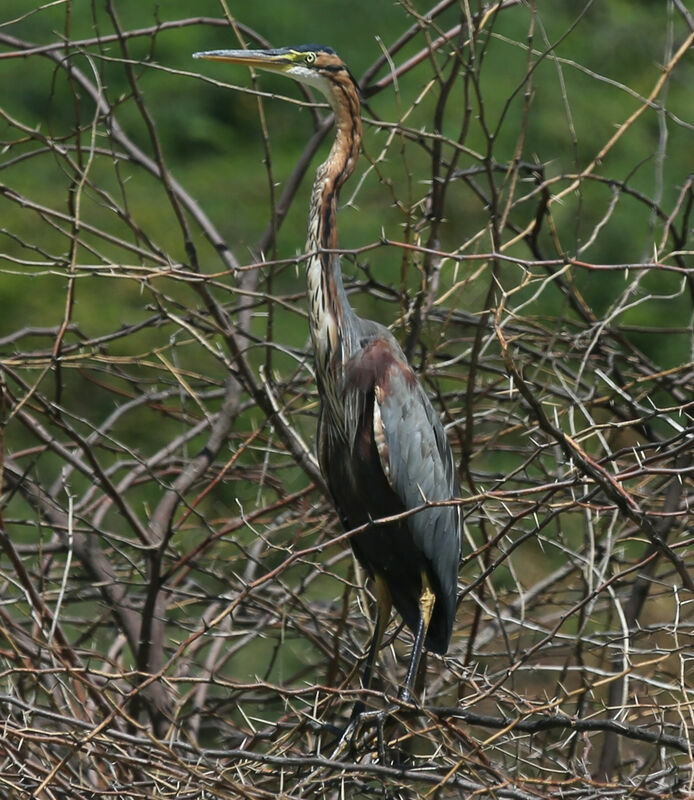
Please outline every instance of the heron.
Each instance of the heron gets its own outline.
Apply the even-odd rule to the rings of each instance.
[[[242,65],[284,75],[323,93],[334,112],[335,137],[326,160],[317,168],[310,201],[306,250],[306,271],[310,334],[315,358],[315,373],[320,402],[317,443],[319,465],[345,531],[357,531],[349,538],[355,556],[373,583],[377,612],[361,685],[369,690],[377,654],[394,605],[415,638],[399,700],[410,702],[423,649],[444,655],[449,647],[456,609],[462,523],[459,504],[460,490],[455,461],[441,421],[392,332],[380,323],[358,317],[351,306],[344,286],[337,248],[337,207],[340,190],[356,167],[362,139],[359,86],[347,66],[331,47],[314,44],[261,50],[217,50],[194,53],[194,57]],[[366,706],[358,700],[352,715],[359,716]]]

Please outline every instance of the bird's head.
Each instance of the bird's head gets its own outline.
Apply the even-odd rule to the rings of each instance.
[[[194,53],[192,57],[244,65],[254,68],[285,75],[321,91],[334,107],[336,89],[340,86],[349,86],[357,91],[357,84],[346,65],[333,49],[324,45],[310,44],[275,49],[259,50],[222,50],[206,51]]]

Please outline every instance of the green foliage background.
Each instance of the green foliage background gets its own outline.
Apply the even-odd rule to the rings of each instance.
[[[341,720],[359,684],[354,669],[369,637],[369,603],[312,459],[317,413],[301,264],[312,173],[329,146],[330,132],[316,151],[274,237],[271,218],[325,112],[286,79],[192,59],[192,52],[266,41],[273,46],[317,41],[336,47],[358,80],[410,27],[417,32],[365,81],[363,156],[341,196],[340,241],[350,298],[360,314],[392,325],[443,416],[460,465],[467,543],[459,618],[450,656],[432,665],[426,703],[523,720],[531,713],[611,721],[628,687],[638,686],[629,722],[639,734],[658,725],[678,740],[653,757],[653,774],[676,753],[673,782],[686,773],[688,693],[689,592],[694,280],[692,273],[693,63],[690,51],[674,58],[694,25],[678,0],[544,0],[488,6],[453,3],[432,18],[426,2],[147,2],[137,1],[32,3],[4,0],[0,14],[0,355],[3,422],[2,570],[4,687],[19,735],[21,702],[73,716],[94,731],[108,714],[95,697],[107,697],[119,725],[164,774],[171,765],[157,743],[168,733],[187,769],[191,741],[212,763],[224,743],[278,758],[320,753],[321,723]],[[509,771],[520,798],[528,775],[562,774],[641,781],[651,797],[671,785],[641,767],[657,749],[630,749],[617,770],[602,741],[539,734],[531,745],[511,726],[508,740],[490,740],[492,765]],[[426,753],[440,778],[455,773],[470,792],[493,783],[467,736],[435,719],[432,731],[412,733],[411,759]],[[109,111],[96,116],[94,98],[74,74],[43,53],[17,50],[69,42],[69,64],[98,85]],[[36,750],[37,778],[0,771],[19,798],[31,795],[63,751]],[[386,694],[399,682],[408,633],[400,632],[384,652],[380,687]],[[237,754],[243,782],[277,793],[279,774]],[[112,126],[113,118],[143,158],[166,162],[166,182],[124,151]],[[115,787],[139,779],[158,798],[157,779],[119,762]],[[108,783],[112,740],[96,758],[74,751]],[[436,45],[442,33],[474,17],[475,37]],[[178,212],[167,183],[175,180],[201,213]],[[627,618],[639,583],[634,574],[649,575],[648,604]],[[94,787],[76,776],[55,790],[87,798]],[[229,248],[217,247],[198,222],[204,213]],[[82,729],[66,717],[54,727],[68,741]],[[120,46],[115,29],[153,29]],[[179,482],[209,455],[209,463],[185,486]],[[442,205],[431,211],[437,184],[445,188]],[[235,796],[236,785],[221,782],[218,796]],[[95,551],[113,571],[99,574]],[[641,114],[661,76],[668,77]]]
[[[549,175],[582,169],[594,156],[610,131],[636,108],[635,93],[648,91],[656,64],[661,63],[670,12],[668,3],[614,1],[580,5],[570,2],[538,3],[540,39],[553,44],[558,61],[541,61],[533,76],[533,107],[521,158],[546,164]],[[132,40],[131,57],[145,61],[137,72],[171,170],[220,227],[240,260],[251,250],[268,221],[268,185],[255,98],[201,83],[191,52],[236,44],[228,29],[200,26],[164,32],[155,42]],[[277,44],[319,41],[337,46],[357,77],[410,20],[410,11],[427,11],[426,4],[354,3],[347,8],[310,0],[296,5],[262,1],[245,7],[239,20]],[[485,119],[472,126],[465,145],[484,157],[486,128],[496,130],[493,155],[500,163],[512,157],[522,116],[522,90],[527,58],[521,44],[527,25],[527,10],[519,7],[501,15],[487,52],[482,81]],[[650,195],[656,183],[663,208],[673,203],[692,165],[690,128],[676,119],[650,114],[629,132],[609,155],[603,171],[613,182],[626,181],[631,189]],[[73,126],[75,99],[50,64],[35,59],[3,62],[3,108],[28,127],[59,135]],[[629,263],[650,257],[662,226],[643,203],[625,198],[588,253],[596,263]],[[359,213],[344,212],[341,222],[344,247],[359,246],[381,232],[396,239],[403,218],[391,208],[390,192],[381,181],[392,181],[396,192],[404,188],[401,165],[391,158],[383,165],[381,179],[369,174],[359,198]],[[284,102],[264,102],[270,138],[273,180],[281,187],[312,129],[308,113]],[[61,314],[59,281],[43,277],[37,292],[23,275],[3,277],[7,331],[21,321],[55,325]],[[565,201],[560,213],[563,252],[571,254],[585,241],[611,201],[611,183],[583,186],[580,194]],[[126,168],[124,178],[138,187],[128,196],[134,217],[176,257],[186,261],[180,238],[170,235],[174,220],[149,179]],[[136,29],[190,15],[219,17],[218,2],[152,4],[121,0],[116,5],[123,29]],[[64,3],[29,13],[24,0],[8,0],[3,11],[4,20],[20,19],[10,31],[40,45],[66,33]],[[78,319],[91,333],[127,311],[137,318],[140,301],[117,294],[112,303],[99,302],[100,289],[83,288],[78,295]],[[67,180],[57,164],[37,172],[31,160],[12,169],[12,184],[48,198]],[[90,67],[83,56],[73,55],[76,64],[88,71],[97,67],[112,98],[129,91],[115,43]],[[110,23],[101,4],[72,3],[68,33],[74,39],[88,38]],[[399,107],[421,89],[424,75],[414,70],[400,79],[400,98],[388,91],[378,95],[373,111],[380,120],[397,120]],[[283,257],[302,248],[309,183],[308,178],[281,235],[277,250]],[[653,304],[630,315],[641,324],[687,324],[688,303],[682,297]],[[457,246],[461,224],[476,230],[484,210],[462,207],[452,191],[450,223],[443,226],[443,248]],[[579,288],[599,315],[622,279],[615,274],[584,277]],[[668,83],[668,107],[687,109],[691,63]],[[127,101],[119,111],[119,122],[147,150],[147,140],[135,104]],[[22,237],[34,224],[14,204],[2,203],[4,227]],[[204,75],[242,87],[250,83],[244,71],[205,65]],[[397,280],[398,266],[390,253],[371,257],[385,283]],[[262,91],[299,95],[282,78],[262,77]],[[430,118],[430,94],[407,122],[414,128]],[[671,365],[687,357],[688,343],[669,340]],[[383,141],[383,131],[367,130],[366,152],[375,155]],[[659,337],[639,336],[639,345],[660,354],[664,344]],[[674,290],[677,278],[661,275],[652,279],[665,295]],[[409,166],[415,176],[425,160],[410,147]],[[443,30],[460,12],[455,5],[436,22]],[[448,113],[442,133],[454,135],[459,121]],[[667,136],[666,158],[658,157],[659,137]],[[464,158],[459,167],[478,166],[475,158]],[[19,250],[8,240],[4,246],[11,256]],[[402,55],[414,53],[420,44],[415,41]],[[574,23],[581,35],[567,35]],[[45,231],[47,248],[55,240]]]

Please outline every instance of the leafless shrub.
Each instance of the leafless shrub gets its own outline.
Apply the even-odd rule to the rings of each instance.
[[[315,132],[278,189],[274,154],[285,139],[267,120],[281,103],[256,95],[268,173],[254,178],[271,211],[254,244],[233,222],[252,191],[233,179],[240,165],[227,141],[213,157],[223,176],[178,180],[147,83],[156,70],[167,70],[171,103],[204,90],[223,103],[230,93],[184,58],[172,65],[158,54],[180,29],[263,44],[257,34],[225,19],[187,19],[128,29],[109,0],[87,39],[72,34],[70,9],[49,4],[37,14],[65,14],[65,34],[39,44],[25,38],[32,14],[0,26],[0,69],[11,82],[29,71],[54,105],[49,115],[37,97],[18,110],[2,106],[2,281],[6,307],[1,335],[3,437],[1,530],[2,796],[16,798],[511,797],[691,797],[692,789],[692,456],[694,268],[692,262],[691,92],[694,21],[681,0],[651,6],[652,38],[612,46],[645,49],[630,82],[615,68],[605,4],[499,2],[481,6],[445,0],[422,14],[403,2],[410,15],[361,79],[367,137],[361,166],[343,193],[342,236],[349,289],[359,310],[392,324],[440,409],[460,463],[467,541],[457,627],[448,657],[428,657],[417,708],[393,700],[411,635],[395,627],[383,652],[377,692],[360,692],[357,665],[370,635],[369,598],[322,486],[312,447],[317,401],[307,337],[296,237],[284,220],[303,221],[311,163],[330,126],[323,107],[310,106]],[[396,703],[387,718],[365,719],[352,751],[334,756],[330,745],[358,695],[376,712]],[[192,143],[203,138],[192,125],[179,134]],[[246,73],[227,78],[250,87]]]

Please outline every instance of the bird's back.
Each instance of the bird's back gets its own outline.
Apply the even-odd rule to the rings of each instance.
[[[394,605],[412,631],[417,627],[424,569],[436,599],[425,643],[427,649],[444,654],[448,648],[455,614],[461,536],[459,510],[455,505],[426,507],[409,516],[406,512],[432,502],[445,502],[460,496],[454,461],[443,427],[423,389],[392,334],[376,323],[360,320],[363,334],[341,370],[340,409],[322,406],[319,441],[321,466],[346,530],[385,518],[404,514],[402,519],[385,524],[375,523],[350,540],[360,562],[371,576],[379,573],[389,587]],[[334,418],[337,412],[344,414],[341,420]]]

